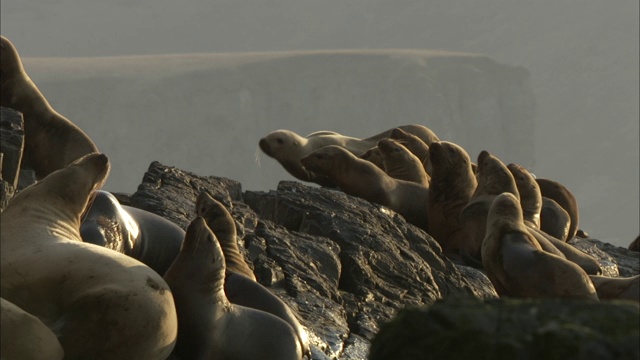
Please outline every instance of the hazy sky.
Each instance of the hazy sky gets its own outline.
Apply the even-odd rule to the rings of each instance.
[[[536,174],[563,182],[576,194],[581,208],[581,223],[590,234],[625,245],[639,233],[639,92],[639,8],[638,1],[562,0],[470,0],[448,1],[396,0],[392,1],[358,0],[279,0],[175,1],[159,0],[99,1],[62,0],[3,0],[1,4],[0,31],[17,45],[23,57],[62,57],[181,53],[330,49],[397,48],[440,49],[485,54],[502,63],[526,67],[530,72],[537,102],[536,143]]]

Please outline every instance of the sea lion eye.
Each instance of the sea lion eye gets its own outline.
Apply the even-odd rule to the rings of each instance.
[[[282,138],[278,138],[277,137],[276,142],[281,145],[284,144],[284,140]]]

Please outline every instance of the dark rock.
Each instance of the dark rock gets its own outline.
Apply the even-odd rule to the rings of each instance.
[[[574,238],[569,242],[574,246],[580,250],[598,259],[601,265],[605,264],[610,266],[603,266],[603,275],[608,276],[618,276],[625,277],[634,276],[640,274],[640,253],[636,252],[591,238],[585,239]]]
[[[18,181],[24,147],[24,126],[22,113],[16,111],[5,107],[0,107],[0,151],[3,155],[2,162],[2,171],[1,169],[2,178],[15,189],[18,187]]]
[[[637,359],[640,354],[640,308],[637,303],[624,301],[596,303],[592,302],[561,300],[519,300],[506,298],[481,301],[470,299],[454,299],[438,302],[431,306],[423,308],[408,308],[400,311],[397,317],[383,326],[371,345],[370,360],[387,359],[509,359]]]
[[[14,195],[15,194],[15,190],[12,185],[3,179],[0,179],[0,211],[4,210],[4,209],[8,204],[11,199]]]

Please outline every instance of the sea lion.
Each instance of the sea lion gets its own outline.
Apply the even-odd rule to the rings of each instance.
[[[482,262],[489,278],[500,296],[544,298],[549,297],[576,298],[598,300],[595,288],[588,276],[581,268],[571,262],[542,250],[537,241],[532,237],[523,221],[521,206],[516,196],[510,193],[504,193],[497,196],[490,208],[487,220],[487,232],[482,245]]]
[[[540,230],[558,239],[566,241],[568,237],[571,220],[569,215],[558,203],[551,199],[544,197],[542,199],[542,208],[540,214]]]
[[[411,152],[421,161],[426,172],[430,175],[432,171],[432,168],[429,157],[429,145],[422,140],[418,137],[405,131],[400,128],[394,128],[390,134],[389,138],[392,139],[397,140],[403,145]]]
[[[0,106],[7,107],[22,112],[24,120],[24,151],[22,160],[23,166],[34,169],[38,181],[54,171],[63,168],[75,160],[87,154],[98,152],[96,145],[80,128],[54,110],[24,70],[20,57],[15,47],[7,38],[0,36],[0,78],[1,83]]]
[[[462,209],[467,205],[477,186],[477,181],[471,167],[471,163],[468,153],[460,146],[450,142],[443,141],[431,143],[430,148],[430,159],[433,167],[426,210],[428,222],[428,232],[442,247],[445,254],[450,256],[455,253],[458,245],[464,241],[465,234],[459,217]]]
[[[36,317],[26,312],[14,304],[0,297],[1,326],[2,330],[0,333],[0,351],[3,359],[38,360],[62,360],[64,356],[64,351],[55,334]]]
[[[425,187],[429,187],[429,176],[426,172],[422,163],[419,159],[404,146],[395,140],[387,139],[383,139],[379,141],[377,146],[382,154],[385,173],[393,178],[417,183]]]
[[[365,160],[360,159],[342,147],[336,146],[329,146],[316,150],[301,160],[302,165],[311,171],[327,176],[345,193],[388,207],[401,215],[409,222],[427,231],[427,223],[426,206],[429,189],[419,184],[392,178],[373,164]]]
[[[162,217],[144,210],[129,206],[121,205],[112,193],[100,190],[96,190],[92,195],[93,201],[84,214],[80,230],[83,241],[106,247],[137,259],[151,268],[161,275],[165,273],[179,252],[181,244],[184,238],[184,230],[172,222]]]
[[[477,180],[477,186],[467,205],[461,210],[460,217],[460,221],[464,228],[465,235],[462,243],[457,244],[464,258],[470,265],[474,265],[473,260],[475,259],[481,266],[481,248],[486,232],[487,215],[490,207],[496,196],[508,191],[519,199],[519,194],[513,177],[511,173],[501,161],[484,149],[480,153],[477,160],[478,166],[476,178]]]
[[[629,277],[610,277],[595,275],[589,275],[589,276],[595,287],[599,298],[602,300],[619,299],[631,300],[633,301],[640,302],[640,275]]]
[[[79,229],[81,214],[86,207],[91,193],[103,184],[109,171],[108,158],[102,154],[91,154],[80,158],[65,168],[53,172],[42,180],[26,188],[14,197],[0,217],[1,244],[0,255],[1,296],[38,318],[54,332],[65,352],[65,359],[162,359],[169,356],[177,336],[176,312],[172,296],[167,285],[157,273],[137,260],[111,250],[82,242]]]
[[[640,250],[640,234],[629,246],[628,248],[629,250],[639,252]]]
[[[382,170],[384,171],[385,170],[384,165],[384,161],[381,153],[377,146],[368,150],[363,154],[358,157],[364,160],[366,160],[372,163]]]
[[[289,324],[272,314],[230,303],[225,294],[224,287],[226,267],[223,252],[215,236],[202,217],[196,217],[188,227],[180,253],[164,277],[170,287],[174,297],[178,316],[178,337],[174,354],[182,359],[200,359],[245,360],[253,359],[298,360],[302,358],[302,351],[295,333]]]
[[[207,224],[218,240],[224,255],[226,266],[226,272],[224,289],[228,299],[231,303],[264,311],[274,315],[287,322],[294,330],[300,343],[303,353],[311,357],[308,335],[295,314],[285,303],[266,288],[256,281],[255,275],[240,252],[238,246],[237,233],[234,219],[224,205],[210,196],[203,190],[196,199],[196,215],[204,218]]]
[[[260,139],[259,146],[264,153],[278,161],[290,174],[300,180],[313,182],[325,186],[334,186],[328,179],[308,171],[300,164],[300,160],[308,155],[314,150],[331,145],[341,146],[359,157],[370,149],[376,146],[378,141],[384,138],[388,138],[392,129],[373,136],[363,139],[342,135],[336,132],[324,131],[315,132],[304,137],[289,130],[277,130]],[[431,130],[421,125],[405,125],[400,127],[406,131],[414,134],[427,142],[438,138]]]
[[[579,226],[579,211],[576,198],[575,197],[568,188],[556,181],[546,179],[536,178],[535,180],[539,186],[542,196],[553,200],[559,204],[570,216],[571,222],[567,238],[561,240],[569,241],[575,237]]]
[[[540,219],[539,215],[541,211],[543,200],[543,196],[539,190],[539,186],[532,174],[526,169],[516,164],[510,164],[506,167],[512,172],[520,194],[521,207],[523,210],[523,221],[529,228],[531,233],[538,241],[540,245],[544,250],[557,255],[559,251],[566,259],[579,265],[587,274],[594,275],[601,274],[601,269],[597,260],[591,256],[581,251],[559,239],[557,239],[550,235],[539,229]]]

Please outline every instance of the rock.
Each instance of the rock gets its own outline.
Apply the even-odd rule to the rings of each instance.
[[[625,277],[634,276],[640,274],[640,253],[624,248],[620,247],[591,238],[585,239],[574,238],[569,243],[586,253],[597,258],[601,264],[606,264],[610,266],[603,267],[603,275],[608,276],[618,276]]]
[[[15,193],[15,188],[9,183],[3,179],[0,179],[0,211],[4,210]]]
[[[3,154],[1,172],[2,178],[15,189],[18,187],[18,181],[22,158],[24,147],[24,130],[22,113],[16,111],[5,107],[0,107],[0,152]]]
[[[640,325],[638,321],[640,310],[638,303],[622,301],[597,303],[565,300],[519,300],[506,298],[481,301],[470,299],[453,299],[438,302],[428,307],[404,309],[391,321],[383,325],[381,330],[372,342],[369,360],[388,359],[404,360],[413,359],[530,359],[637,359],[640,355]]]

